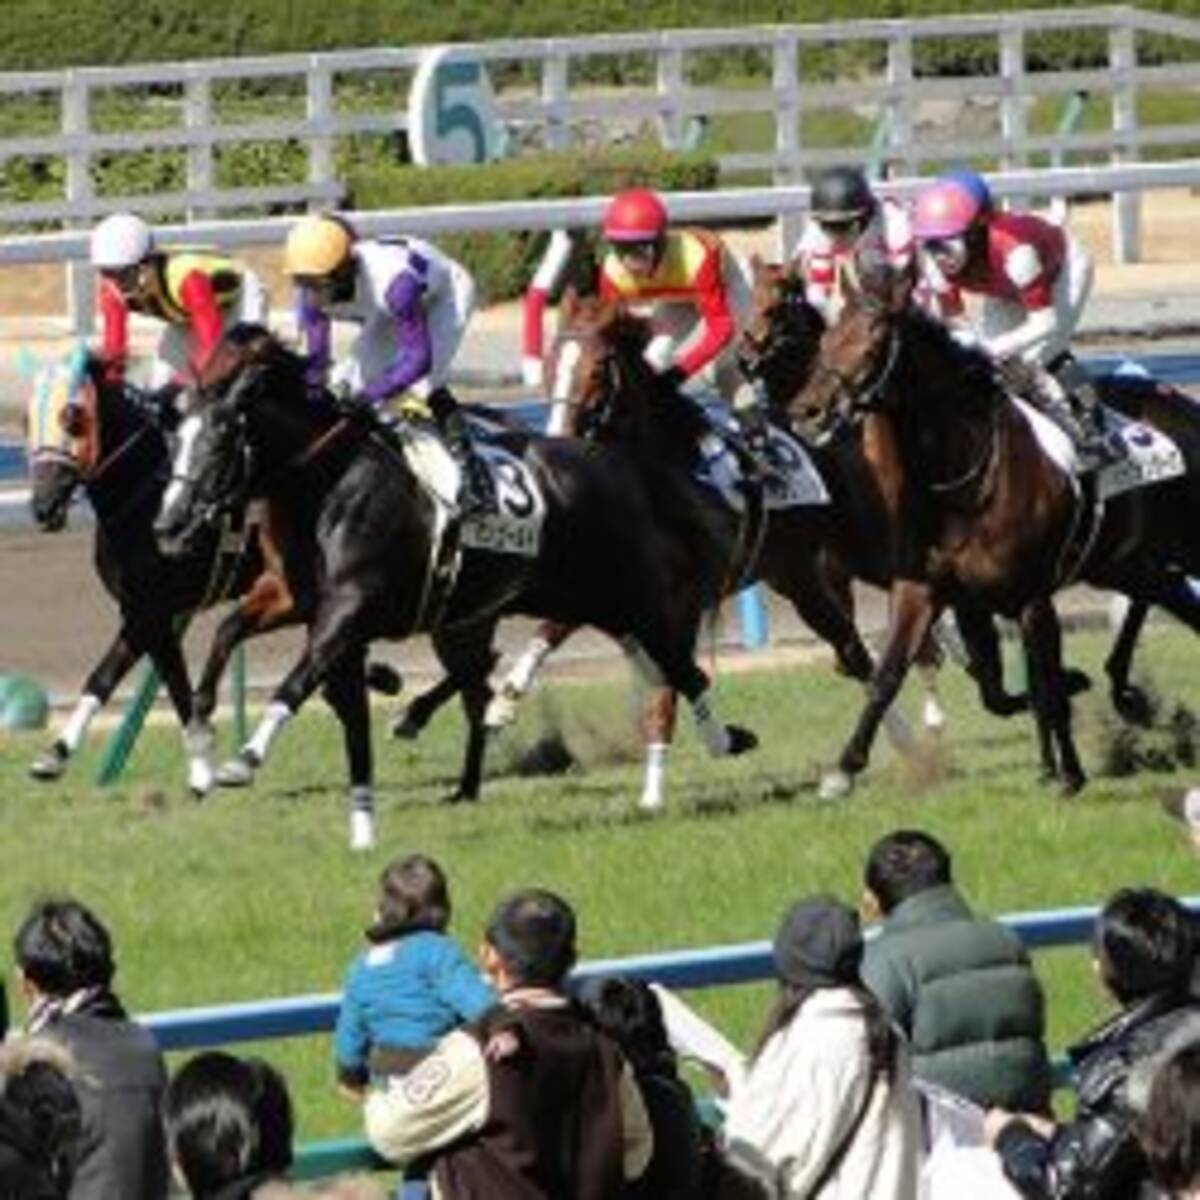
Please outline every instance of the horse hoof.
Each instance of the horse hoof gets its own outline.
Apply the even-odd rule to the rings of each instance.
[[[397,696],[403,688],[403,679],[399,672],[385,662],[372,662],[367,665],[365,676],[365,681],[368,689],[385,696]]]
[[[641,796],[638,802],[638,810],[644,813],[653,814],[662,812],[664,808],[664,798],[661,792],[651,791],[645,791]]]
[[[945,727],[946,719],[944,711],[938,702],[931,697],[927,697],[924,702],[922,714],[923,725],[926,730],[933,733],[940,733]]]
[[[1092,686],[1092,680],[1086,672],[1078,668],[1068,667],[1063,670],[1062,677],[1065,690],[1068,696],[1075,696],[1089,691]]]
[[[728,748],[726,752],[728,756],[738,756],[752,751],[758,747],[759,740],[756,734],[748,729],[734,725],[728,725],[726,729],[728,740]]]
[[[854,784],[853,776],[841,769],[836,769],[825,773],[821,780],[818,790],[818,798],[824,802],[831,802],[840,800],[849,796],[853,790]]]
[[[1030,703],[1028,693],[1011,694],[1002,692],[997,695],[984,698],[984,707],[993,715],[1005,718],[1020,714],[1029,711]]]
[[[393,722],[391,726],[391,734],[394,739],[415,741],[423,731],[424,723],[417,719],[410,708],[399,715]]]
[[[226,788],[247,787],[253,782],[255,771],[258,765],[256,759],[246,751],[242,751],[238,755],[222,764],[216,774],[216,781],[219,786]]]
[[[1081,772],[1066,776],[1059,782],[1058,791],[1060,798],[1069,799],[1079,794],[1087,784],[1086,776]]]
[[[506,728],[515,722],[522,694],[506,684],[489,702],[484,717],[484,728],[495,730]]]
[[[65,771],[68,757],[57,743],[35,758],[29,767],[29,774],[31,778],[40,781],[53,781],[59,779]]]
[[[364,852],[372,850],[376,843],[376,834],[374,816],[370,811],[355,809],[350,813],[349,847],[353,852]]]
[[[194,763],[189,767],[188,782],[189,789],[194,798],[198,800],[203,799],[213,790],[216,782],[215,774],[209,763],[206,761],[202,763]]]
[[[1141,688],[1135,685],[1127,685],[1119,689],[1114,689],[1112,696],[1113,706],[1123,721],[1131,725],[1144,728],[1149,728],[1153,724],[1154,707],[1147,693]]]
[[[442,803],[448,805],[456,805],[464,803],[473,803],[477,802],[479,797],[477,791],[469,791],[462,788],[458,788],[443,798]]]

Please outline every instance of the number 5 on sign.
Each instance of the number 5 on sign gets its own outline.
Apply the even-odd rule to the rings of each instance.
[[[408,131],[411,155],[415,163],[429,166],[486,162],[498,157],[500,139],[496,119],[494,97],[487,73],[478,61],[458,56],[451,47],[440,47],[429,51],[423,56],[410,88],[408,107]]]

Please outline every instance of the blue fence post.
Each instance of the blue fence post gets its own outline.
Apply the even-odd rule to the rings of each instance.
[[[756,585],[742,590],[738,595],[738,608],[742,631],[743,646],[748,650],[755,650],[764,647],[769,639],[768,617],[765,602],[763,601],[761,589]]]

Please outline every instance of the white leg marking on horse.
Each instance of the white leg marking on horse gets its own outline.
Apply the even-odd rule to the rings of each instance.
[[[263,717],[247,745],[246,749],[253,753],[260,763],[265,762],[271,743],[283,727],[293,716],[292,710],[282,702],[274,701],[269,704]]]
[[[60,740],[70,754],[75,753],[82,742],[93,719],[102,706],[101,700],[93,694],[85,693],[79,699],[60,736]]]
[[[639,804],[640,809],[647,811],[658,811],[664,806],[664,791],[665,767],[668,748],[667,743],[651,742],[646,744],[646,752],[643,789]]]

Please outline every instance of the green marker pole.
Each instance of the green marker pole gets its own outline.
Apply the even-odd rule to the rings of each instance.
[[[131,755],[135,744],[158,692],[159,678],[154,666],[147,666],[120,723],[108,740],[105,746],[96,780],[98,786],[108,786],[119,778]]]

